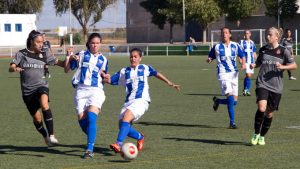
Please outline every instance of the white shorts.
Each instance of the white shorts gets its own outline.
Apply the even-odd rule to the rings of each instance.
[[[105,100],[105,95],[103,89],[97,87],[93,87],[84,85],[78,85],[76,88],[74,96],[74,103],[77,115],[87,110],[88,106],[92,105],[98,107],[100,110],[103,104]]]
[[[253,74],[254,73],[254,69],[251,69],[250,66],[251,64],[250,63],[246,63],[246,69],[244,70],[246,74],[247,73]]]
[[[220,90],[221,88],[222,95],[227,95],[225,94],[231,93],[236,96],[238,96],[238,72],[231,72],[229,73],[222,73],[218,75],[218,79]]]
[[[149,102],[142,99],[135,99],[137,100],[133,100],[128,102],[124,104],[121,110],[121,112],[119,116],[119,120],[121,120],[123,118],[124,114],[128,108],[131,112],[132,112],[134,116],[134,120],[132,121],[135,121],[139,119],[148,109],[149,105]]]

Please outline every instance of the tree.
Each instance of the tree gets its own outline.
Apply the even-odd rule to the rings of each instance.
[[[222,12],[226,14],[228,19],[232,21],[237,21],[237,26],[239,27],[240,20],[244,18],[248,17],[252,15],[253,11],[257,10],[260,6],[261,5],[261,1],[259,0],[238,0],[233,2],[232,0],[219,0],[218,2],[219,6],[222,10]]]
[[[266,15],[269,16],[276,17],[274,18],[278,19],[278,11],[280,11],[280,25],[282,25],[283,21],[283,20],[293,18],[296,14],[299,7],[297,4],[297,1],[299,0],[281,0],[278,5],[278,1],[270,0],[264,0],[264,3],[267,9]],[[281,10],[278,10],[279,9]]]
[[[197,22],[203,29],[203,42],[207,42],[206,41],[207,34],[206,34],[208,26],[212,23],[219,19],[221,15],[221,10],[218,6],[217,2],[214,0],[187,0],[186,3],[186,11],[188,19],[189,20],[193,20]]]
[[[1,0],[0,3],[0,13],[17,14],[32,14],[41,12],[43,5],[43,0]]]
[[[109,5],[115,3],[115,0],[79,0],[75,1],[73,0],[71,4],[71,11],[81,26],[85,40],[87,39],[88,28],[96,24],[102,17],[102,13],[106,8]],[[69,0],[53,0],[57,15],[61,15],[69,10]]]
[[[140,5],[148,11],[152,15],[151,20],[153,24],[157,25],[159,29],[163,29],[166,23],[170,23],[170,43],[173,43],[173,28],[175,24],[181,24],[181,26],[183,22],[182,11],[182,7],[181,0],[145,0],[140,3]]]

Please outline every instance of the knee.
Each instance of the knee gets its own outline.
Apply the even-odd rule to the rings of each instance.
[[[272,118],[273,116],[273,112],[269,111],[267,111],[265,115],[267,118]]]

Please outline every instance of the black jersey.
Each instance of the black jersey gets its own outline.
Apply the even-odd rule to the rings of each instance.
[[[11,64],[16,64],[18,68],[19,67],[23,69],[24,69],[20,74],[21,88],[23,96],[26,96],[31,94],[35,92],[39,87],[43,86],[48,87],[48,83],[42,78],[44,73],[44,66],[45,64],[54,65],[57,59],[52,56],[47,56],[45,52],[38,53],[33,53],[27,49],[23,49],[16,53],[16,55]]]
[[[256,84],[258,89],[259,88],[264,88],[275,93],[282,93],[283,87],[283,70],[281,70],[277,69],[276,64],[277,62],[283,65],[294,63],[294,60],[289,50],[284,47],[280,45],[276,48],[275,49],[271,49],[269,45],[265,45],[260,49],[258,59],[257,57],[256,64],[256,65],[261,67],[258,74]]]

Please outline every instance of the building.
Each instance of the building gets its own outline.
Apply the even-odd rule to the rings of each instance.
[[[144,9],[140,4],[143,0],[127,0],[127,14],[126,18],[127,32],[127,43],[154,43],[169,42],[170,37],[169,33],[170,27],[167,23],[162,31],[155,25],[151,21],[151,14]],[[207,40],[210,41],[211,39],[210,35],[212,30],[218,30],[223,27],[228,27],[233,30],[256,29],[265,29],[272,26],[277,26],[277,21],[275,17],[269,17],[264,15],[266,10],[263,1],[260,9],[255,12],[253,16],[240,20],[238,23],[229,21],[224,17],[222,17],[217,21],[209,26],[207,34],[208,35]],[[201,27],[195,23],[191,22],[186,24],[185,30],[181,25],[175,25],[173,31],[173,40],[175,41],[182,42],[187,39],[191,36],[198,42],[203,40],[203,36]],[[297,14],[294,18],[290,20],[286,20],[282,23],[284,27],[293,30],[300,28],[300,22],[294,22],[300,20],[300,14]],[[300,37],[300,32],[298,35],[298,40]],[[259,42],[259,39],[255,39],[255,40]],[[300,0],[298,2],[300,7]]]
[[[28,35],[32,30],[36,30],[36,15],[34,14],[0,14],[0,46],[25,46]]]

